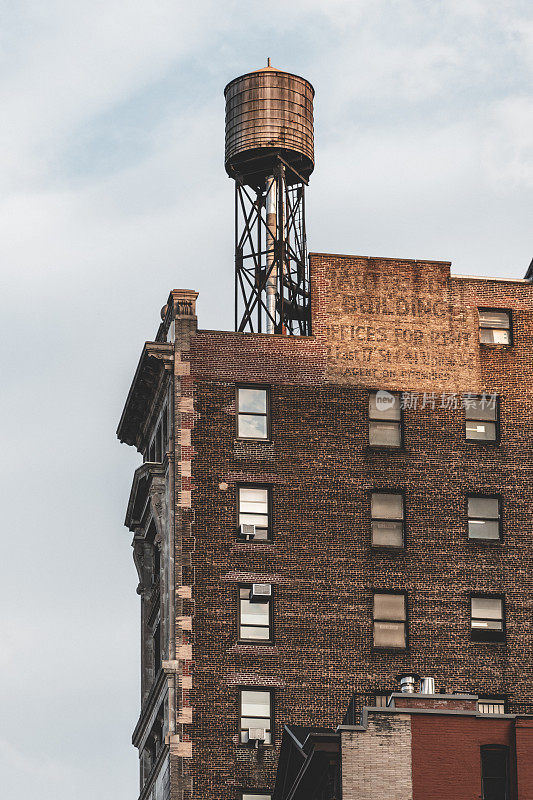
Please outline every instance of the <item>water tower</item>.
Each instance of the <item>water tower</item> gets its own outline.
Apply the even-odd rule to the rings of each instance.
[[[267,67],[241,76],[231,81],[225,88],[226,110],[225,165],[228,174],[235,182],[235,330],[242,331],[306,335],[311,334],[311,320],[305,224],[304,189],[314,168],[313,102],[314,90],[311,84],[303,78],[271,67],[269,58]]]

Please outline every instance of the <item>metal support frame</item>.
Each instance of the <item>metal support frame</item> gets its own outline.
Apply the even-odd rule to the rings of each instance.
[[[311,335],[311,323],[309,280],[305,226],[305,180],[279,156],[264,186],[252,190],[235,174],[235,331],[262,332],[293,335]],[[272,198],[275,198],[275,220]]]

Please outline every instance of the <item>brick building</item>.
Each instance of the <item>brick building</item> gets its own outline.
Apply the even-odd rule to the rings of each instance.
[[[450,695],[425,693],[393,693],[381,707],[364,707],[359,721],[347,719],[334,730],[318,729],[287,725],[284,730],[273,800],[390,800],[472,800],[477,797],[486,800],[531,800],[533,796],[533,717],[497,713],[489,715],[480,710],[478,696],[458,693]]]
[[[440,692],[469,692],[480,697],[479,714],[530,712],[532,699],[533,313],[532,282],[450,276],[450,263],[310,254],[311,336],[290,336],[203,330],[197,326],[194,291],[171,291],[155,340],[145,344],[118,428],[119,440],[136,447],[144,460],[135,474],[125,522],[131,531],[141,599],[142,651],[142,710],[133,736],[141,761],[140,800],[262,800],[272,793],[284,723],[334,730],[354,693],[361,705],[375,705],[394,688],[393,674],[412,670],[435,677]]]

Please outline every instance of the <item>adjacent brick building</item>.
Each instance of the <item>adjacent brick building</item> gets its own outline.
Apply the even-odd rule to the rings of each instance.
[[[479,712],[479,699],[476,695],[412,694],[393,693],[382,707],[364,707],[359,724],[344,723],[332,731],[289,725],[285,727],[273,800],[389,800],[472,800],[479,797],[488,800],[531,800],[533,796],[533,717],[504,714],[490,715]]]
[[[194,291],[172,291],[154,342],[146,342],[118,429],[119,440],[137,448],[145,461],[135,473],[126,522],[132,533],[141,599],[142,649],[141,715],[133,737],[141,760],[140,799],[229,800],[271,797],[284,723],[334,729],[353,695],[373,706],[394,688],[394,674],[411,670],[434,676],[441,692],[467,691],[480,697],[479,712],[526,713],[532,702],[533,288],[531,281],[450,277],[450,263],[310,254],[312,335],[306,337],[201,330],[197,325]]]

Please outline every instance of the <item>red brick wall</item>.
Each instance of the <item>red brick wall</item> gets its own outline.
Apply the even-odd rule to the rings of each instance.
[[[517,774],[518,796],[519,800],[533,800],[533,720],[517,719],[516,724],[516,744]]]
[[[487,744],[505,745],[511,747],[511,763],[514,755],[514,721],[455,716],[411,715],[413,795],[413,800],[480,800],[482,796],[480,746]],[[529,759],[533,757],[533,751],[529,750]],[[512,790],[515,791],[513,775]]]
[[[311,385],[324,384],[326,380],[326,350],[323,343],[312,337],[291,337],[278,335],[235,333],[227,333],[200,330],[195,338],[191,356],[191,368],[194,375],[199,379],[226,380],[286,384]]]

